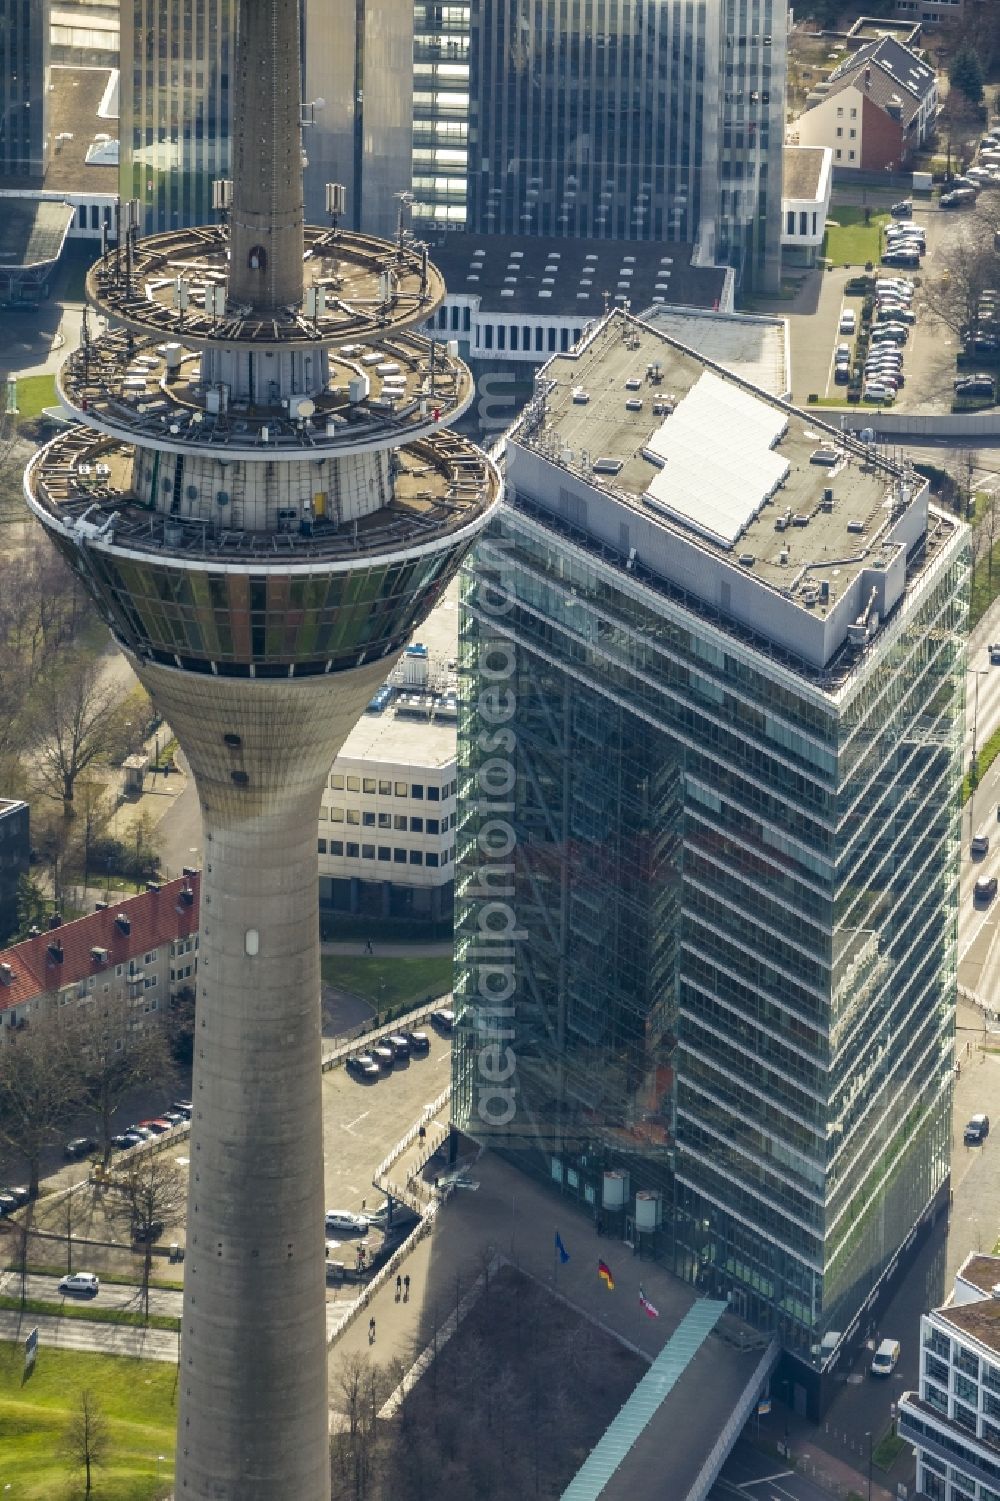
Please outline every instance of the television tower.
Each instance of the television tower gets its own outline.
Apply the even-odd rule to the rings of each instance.
[[[423,248],[401,234],[395,244],[338,228],[339,190],[329,188],[330,226],[303,225],[298,0],[239,0],[231,181],[215,185],[222,223],[140,238],[133,205],[122,205],[120,232],[88,273],[87,298],[106,324],[84,329],[82,345],[59,372],[59,396],[77,422],[35,455],[24,477],[29,506],[83,581],[157,707],[176,733],[196,781],[205,823],[176,1480],[183,1501],[325,1501],[330,1491],[325,1287],[317,831],[322,788],[337,751],[414,630],[436,603],[501,493],[497,472],[479,448],[445,429],[472,401],[473,382],[455,347],[412,332],[440,304],[445,287]]]

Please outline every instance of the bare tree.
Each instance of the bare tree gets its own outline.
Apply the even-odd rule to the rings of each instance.
[[[85,1495],[89,1496],[92,1491],[92,1469],[104,1463],[110,1451],[111,1443],[110,1426],[95,1396],[87,1388],[80,1392],[78,1405],[73,1412],[63,1436],[63,1449],[69,1465],[73,1469],[85,1469]]]
[[[380,1440],[378,1414],[391,1392],[402,1376],[402,1367],[395,1361],[384,1367],[377,1366],[366,1352],[347,1356],[339,1368],[331,1403],[336,1416],[331,1441],[332,1474],[337,1501],[364,1501],[372,1494],[378,1470]]]
[[[994,547],[1000,527],[1000,510],[996,497],[991,496],[982,515],[979,525],[984,540],[983,544],[986,551],[987,563],[987,575],[988,587],[992,593],[992,576]]]
[[[37,686],[32,707],[32,726],[37,742],[35,764],[41,791],[62,802],[65,817],[72,817],[77,780],[93,763],[106,759],[124,740],[128,691],[107,677],[100,663],[88,662],[79,655],[55,666]]]
[[[0,1047],[0,1138],[24,1158],[29,1170],[29,1186],[32,1197],[37,1196],[42,1154],[60,1135],[81,1103],[82,1089],[70,1031],[51,1016],[27,1017],[25,1029],[14,1032],[7,1028],[7,1041]]]
[[[935,276],[924,279],[921,295],[929,311],[959,337],[975,337],[979,326],[983,292],[1000,287],[1000,260],[994,252],[985,215],[978,215],[966,222],[963,233],[939,251]]]
[[[110,1214],[124,1229],[132,1241],[142,1243],[143,1259],[140,1290],[145,1320],[149,1318],[149,1289],[154,1241],[166,1226],[177,1223],[183,1213],[186,1201],[186,1181],[177,1164],[162,1151],[146,1151],[131,1158],[108,1182],[108,1209]]]
[[[169,1045],[164,1025],[158,1020],[137,1016],[127,998],[101,996],[77,1013],[78,1058],[84,1099],[93,1109],[99,1124],[103,1167],[107,1167],[110,1159],[113,1116],[130,1090],[140,1084],[167,1079],[171,1072]]]

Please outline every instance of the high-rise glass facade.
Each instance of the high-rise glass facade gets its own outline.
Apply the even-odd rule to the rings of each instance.
[[[229,176],[230,68],[234,56],[235,0],[121,0],[120,190],[123,198],[140,200],[144,233],[151,233],[213,221],[212,181]]]
[[[45,168],[48,151],[46,135],[47,101],[46,97],[50,52],[50,0],[0,0],[0,176],[40,177]]]
[[[443,4],[436,0],[415,0],[413,7],[413,69],[412,210],[415,227],[424,232],[466,227],[469,161],[470,55],[471,6],[467,4]]]
[[[704,260],[732,264],[745,285],[777,287],[780,255],[780,209],[787,18],[785,0],[660,0],[648,6],[637,0],[566,5],[565,0],[484,0],[473,16],[471,35],[469,222],[474,231],[697,242]]]
[[[838,679],[798,669],[722,623],[716,611],[647,573],[640,580],[629,559],[558,515],[558,496],[538,500],[519,488],[481,543],[465,579],[459,662],[460,682],[455,1088],[456,1122],[605,1216],[625,1183],[614,1227],[716,1297],[729,1295],[740,1314],[815,1363],[824,1335],[844,1333],[948,1176],[956,961],[958,847],[967,561],[959,529],[911,551],[906,598],[874,649]]]

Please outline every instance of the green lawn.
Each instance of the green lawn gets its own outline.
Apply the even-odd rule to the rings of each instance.
[[[377,954],[373,957],[356,957],[326,954],[322,959],[322,975],[324,982],[363,997],[376,1007],[380,1015],[389,1008],[397,1009],[443,994],[451,989],[453,965],[451,956],[408,958],[379,958]]]
[[[881,229],[888,221],[889,215],[872,213],[870,223],[865,225],[865,208],[839,205],[832,208],[821,254],[836,266],[863,266],[869,262],[879,263],[881,251]]]
[[[0,1496],[6,1492],[20,1501],[74,1501],[84,1493],[83,1477],[69,1471],[59,1449],[65,1428],[84,1388],[94,1395],[109,1424],[111,1444],[107,1464],[96,1470],[92,1501],[150,1501],[171,1489],[175,1440],[175,1369],[171,1364],[138,1361],[126,1358],[46,1349],[41,1341],[33,1376],[22,1386],[23,1345],[0,1343]]]
[[[38,417],[45,407],[56,405],[55,378],[52,374],[19,378],[17,382],[17,395],[18,415],[21,420],[28,420]]]
[[[78,1319],[136,1327],[147,1327],[165,1330],[178,1330],[180,1322],[179,1318],[163,1315],[151,1315],[147,1321],[140,1312],[121,1309],[99,1307],[91,1303],[62,1302],[28,1298],[23,1305],[26,1318],[29,1314]],[[0,1309],[7,1311],[16,1311],[22,1308],[21,1297],[8,1294],[0,1294]]]

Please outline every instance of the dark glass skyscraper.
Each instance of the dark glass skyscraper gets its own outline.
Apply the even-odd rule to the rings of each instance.
[[[652,0],[600,0],[584,5],[557,0],[486,0],[474,13],[471,32],[469,226],[476,231],[698,242],[704,258],[734,265],[747,286],[777,287],[780,256],[780,212],[787,18],[786,0]]]
[[[23,176],[40,177],[44,170],[48,151],[46,136],[46,94],[50,49],[50,0],[0,0],[0,176]]]
[[[120,189],[123,199],[138,199],[142,206],[142,226],[147,234],[212,221],[212,181],[229,177],[230,68],[234,54],[236,0],[121,0]]]
[[[506,439],[507,499],[468,569],[461,626],[457,926],[456,1121],[595,1211],[608,1228],[735,1308],[819,1372],[857,1328],[860,1312],[943,1192],[949,1170],[967,563],[963,527],[928,508],[924,482],[699,360],[643,324],[613,316],[577,350],[543,367],[536,398]]]

